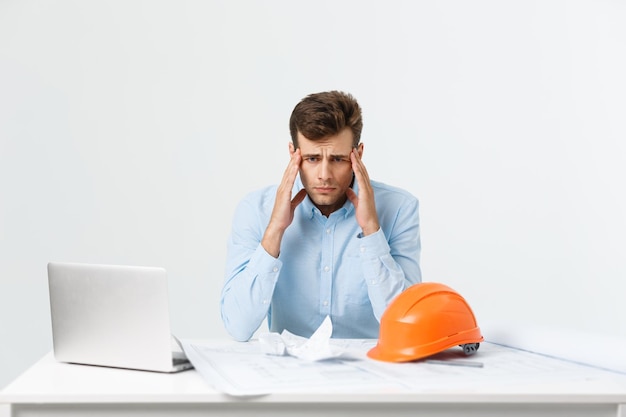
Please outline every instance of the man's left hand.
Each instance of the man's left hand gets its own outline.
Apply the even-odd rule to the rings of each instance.
[[[380,229],[375,203],[374,194],[366,168],[357,149],[353,148],[350,156],[353,170],[358,186],[359,194],[357,195],[351,188],[347,188],[346,195],[355,207],[356,220],[361,228],[364,236],[372,234],[376,232]]]

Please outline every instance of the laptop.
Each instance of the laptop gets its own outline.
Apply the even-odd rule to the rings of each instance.
[[[57,361],[71,363],[162,372],[176,372],[192,368],[177,340],[171,335],[170,328],[167,277],[165,268],[49,262],[48,275],[54,355]]]

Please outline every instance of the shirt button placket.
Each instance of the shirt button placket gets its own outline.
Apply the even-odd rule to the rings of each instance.
[[[331,310],[330,301],[331,300],[333,275],[332,271],[333,267],[332,263],[334,242],[333,241],[334,224],[329,224],[328,219],[322,234],[322,249],[321,266],[320,289],[320,314],[323,316],[330,315]]]

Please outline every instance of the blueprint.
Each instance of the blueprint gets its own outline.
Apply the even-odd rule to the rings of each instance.
[[[464,355],[461,348],[447,350],[424,360],[406,363],[389,363],[372,360],[365,355],[376,344],[376,340],[350,339],[334,339],[330,341],[335,351],[340,350],[344,353],[339,357],[318,361],[310,361],[288,355],[271,355],[264,352],[258,341],[242,342],[197,342],[183,341],[183,348],[196,369],[207,382],[217,390],[233,396],[246,396],[292,392],[319,392],[323,393],[354,392],[471,392],[482,388],[505,393],[521,387],[531,387],[539,392],[582,382],[589,384],[595,379],[606,379],[612,375],[610,371],[491,343],[483,343],[477,353],[469,358]],[[455,364],[468,360],[482,366],[446,366],[445,363]],[[624,376],[614,373],[620,384],[624,384]]]

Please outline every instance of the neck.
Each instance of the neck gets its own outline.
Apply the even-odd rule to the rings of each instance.
[[[343,206],[347,200],[347,195],[344,194],[341,198],[334,203],[330,205],[319,205],[315,203],[312,203],[316,206],[315,207],[319,209],[323,216],[327,217],[327,218],[334,212],[338,210],[343,207]]]

